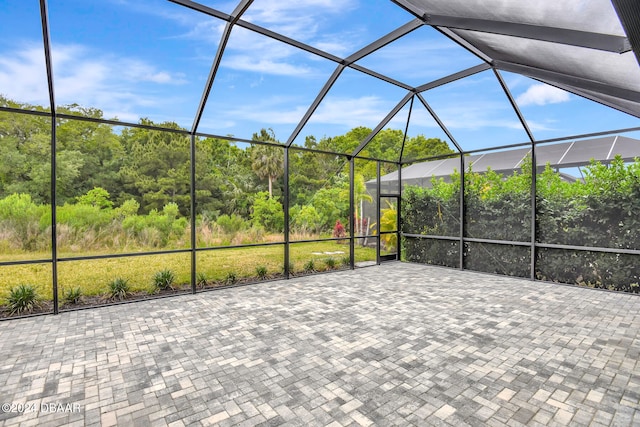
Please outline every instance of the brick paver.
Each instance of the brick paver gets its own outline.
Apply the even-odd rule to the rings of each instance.
[[[0,322],[0,403],[6,404],[0,413],[0,426],[84,425],[187,426],[200,425],[241,426],[268,425],[309,426],[384,425],[508,426],[529,425],[640,426],[640,297],[404,263],[391,263],[380,266],[130,304]]]

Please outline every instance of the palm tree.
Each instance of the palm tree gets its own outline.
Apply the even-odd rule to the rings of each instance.
[[[268,179],[269,196],[272,197],[273,181],[283,174],[284,170],[284,153],[281,148],[267,145],[257,145],[252,148],[251,157],[252,169],[260,179]],[[261,129],[260,135],[254,134],[252,139],[256,141],[273,142],[277,143],[274,133],[272,129]]]

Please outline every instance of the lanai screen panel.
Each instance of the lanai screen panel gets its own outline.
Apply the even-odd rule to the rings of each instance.
[[[37,105],[46,110],[50,108],[49,103],[44,51],[42,49],[42,34],[38,2],[3,2],[0,17],[0,106],[12,106],[10,101],[22,104]],[[19,108],[30,108],[26,105],[20,105]]]
[[[606,0],[585,2],[577,0],[562,2],[550,1],[526,2],[482,1],[408,0],[398,2],[433,25],[440,25],[445,33],[472,46],[479,53],[494,61],[498,68],[515,71],[556,84],[568,85],[577,90],[593,91],[608,98],[609,105],[622,108],[636,116],[640,116],[640,69],[612,3]]]

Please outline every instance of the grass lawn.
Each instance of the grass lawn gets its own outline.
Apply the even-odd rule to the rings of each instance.
[[[107,294],[108,283],[115,278],[127,279],[132,291],[152,290],[152,276],[161,269],[170,269],[175,273],[177,285],[190,283],[191,260],[190,253],[154,255],[77,261],[58,261],[58,289],[60,293],[68,289],[81,288],[82,294],[87,296]],[[222,280],[231,272],[239,279],[256,276],[256,267],[265,266],[269,275],[282,273],[284,264],[284,245],[259,247],[233,248],[196,252],[197,273],[203,273],[208,280]],[[0,266],[0,304],[4,304],[11,288],[21,284],[32,284],[36,288],[40,299],[52,300],[52,268],[50,264],[27,264],[27,265]],[[349,245],[330,241],[325,242],[301,243],[290,244],[290,259],[294,272],[302,272],[309,260],[313,260],[315,270],[326,269],[326,259],[333,258],[338,268],[343,262],[343,258],[349,257]],[[375,260],[375,249],[356,246],[356,261]],[[32,257],[36,260],[48,257],[46,253]]]

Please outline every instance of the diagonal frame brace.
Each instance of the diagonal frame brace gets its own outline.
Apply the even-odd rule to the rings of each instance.
[[[285,146],[290,147],[310,118],[331,88],[342,72],[345,68],[345,65],[340,64],[334,71],[317,96],[286,142]]]
[[[372,131],[359,145],[354,151],[351,155],[353,157],[357,156],[365,147],[382,129],[406,104],[414,95],[414,91],[409,91],[403,98]]]

